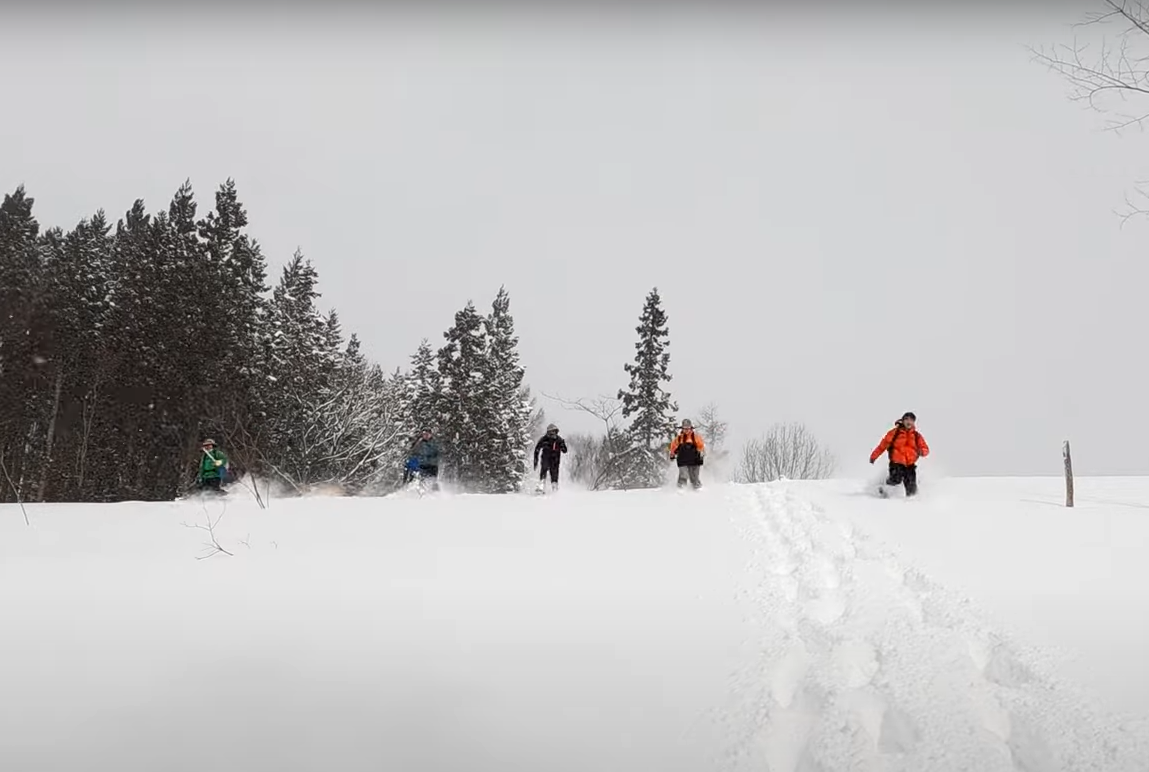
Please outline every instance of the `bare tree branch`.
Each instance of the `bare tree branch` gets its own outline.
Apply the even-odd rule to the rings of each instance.
[[[574,435],[567,438],[572,447],[571,478],[585,484],[592,490],[625,487],[626,472],[630,465],[635,463],[636,449],[628,440],[621,422],[623,403],[615,397],[602,396],[592,399],[572,400],[543,393],[545,398],[556,402],[566,410],[583,412],[597,419],[603,424],[604,434],[597,438],[590,435]]]
[[[182,523],[185,527],[202,530],[208,533],[210,541],[203,544],[206,550],[205,554],[196,557],[196,560],[202,560],[210,558],[222,553],[229,556],[233,556],[233,554],[220,545],[215,535],[214,529],[223,517],[223,512],[213,521],[205,506],[204,511],[207,525]]]
[[[728,422],[720,418],[718,406],[714,403],[708,403],[697,412],[697,416],[693,421],[694,427],[700,434],[706,443],[708,457],[722,457],[725,453],[725,444],[729,426]]]
[[[26,526],[30,526],[30,521],[18,486],[14,483],[5,463],[4,458],[2,453],[0,453],[0,468],[13,492],[25,520]]]
[[[739,482],[748,483],[772,482],[781,479],[825,479],[832,475],[836,465],[832,454],[820,444],[804,425],[796,423],[774,425],[763,438],[749,441],[744,446],[736,478]]]
[[[1072,43],[1029,49],[1034,59],[1062,77],[1070,86],[1070,100],[1083,103],[1097,112],[1108,115],[1107,130],[1119,133],[1134,126],[1144,131],[1149,115],[1149,8],[1143,0],[1100,0],[1104,10],[1089,14],[1074,28],[1088,35],[1087,41],[1080,40],[1076,33]],[[1126,211],[1119,214],[1122,225],[1134,217],[1149,216],[1149,209],[1126,196]],[[1144,197],[1143,189],[1139,188],[1138,193]]]

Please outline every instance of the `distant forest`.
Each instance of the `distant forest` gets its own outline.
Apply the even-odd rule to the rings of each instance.
[[[269,287],[266,258],[247,229],[248,219],[231,179],[217,188],[213,209],[201,216],[190,182],[179,188],[166,211],[149,213],[140,199],[113,224],[101,210],[70,229],[42,229],[33,214],[34,199],[21,187],[5,197],[0,210],[0,502],[172,500],[193,487],[202,439],[212,437],[225,450],[241,484],[253,478],[276,482],[282,490],[301,492],[320,486],[354,494],[384,494],[400,486],[403,464],[416,432],[430,427],[441,442],[443,480],[461,490],[488,493],[518,492],[529,475],[531,446],[543,417],[525,383],[507,291],[501,288],[483,313],[468,301],[435,347],[425,339],[404,368],[388,371],[364,358],[356,335],[345,336],[335,311],[319,311],[316,268],[297,251]],[[579,458],[569,474],[594,489],[659,486],[666,478],[666,443],[674,431],[676,406],[669,396],[668,322],[656,288],[647,296],[639,322],[634,362],[625,366],[630,383],[614,397],[568,404],[603,419],[603,434],[575,437]],[[701,431],[725,432],[710,409]]]

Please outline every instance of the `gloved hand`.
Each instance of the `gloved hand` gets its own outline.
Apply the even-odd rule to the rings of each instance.
[[[222,460],[215,460],[214,463],[215,467],[219,467],[223,464]]]
[[[533,465],[533,469],[537,471],[538,467],[538,463],[536,460]]]
[[[870,459],[869,463],[872,465],[875,463],[875,459]]]
[[[675,454],[671,454],[669,458],[673,461],[674,460],[676,460],[676,456]]]

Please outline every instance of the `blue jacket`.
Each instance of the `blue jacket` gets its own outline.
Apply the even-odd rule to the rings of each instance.
[[[431,467],[439,465],[439,460],[440,452],[438,444],[434,439],[428,440],[424,440],[421,438],[415,442],[412,448],[411,455],[417,459],[420,467]]]

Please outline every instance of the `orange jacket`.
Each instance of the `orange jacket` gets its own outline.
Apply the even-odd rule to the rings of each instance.
[[[689,443],[693,443],[697,451],[700,453],[704,452],[705,448],[702,437],[691,429],[687,429],[680,432],[672,441],[669,448],[669,452],[671,456],[675,456],[679,448],[684,442]]]
[[[870,459],[872,463],[880,456],[892,448],[891,462],[896,464],[909,466],[915,464],[920,457],[925,457],[929,455],[929,448],[923,436],[916,429],[906,429],[899,425],[890,430],[872,453]]]

